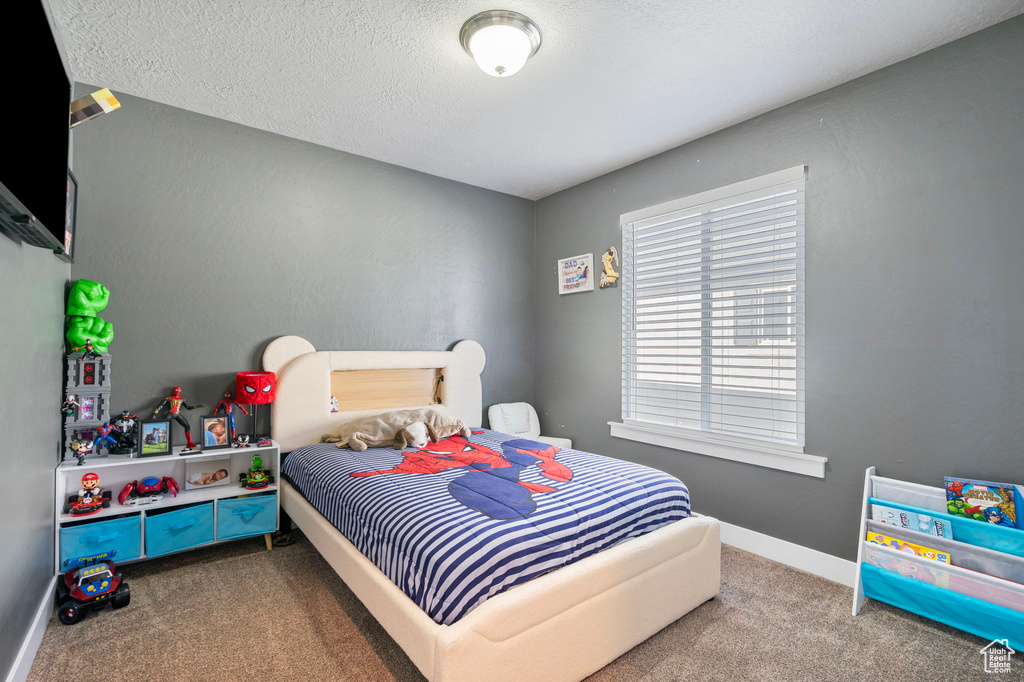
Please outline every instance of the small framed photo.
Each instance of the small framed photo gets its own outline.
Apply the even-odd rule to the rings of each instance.
[[[232,447],[229,427],[227,415],[215,416],[211,415],[202,417],[202,449],[205,451]]]
[[[186,462],[186,474],[185,489],[190,490],[220,486],[225,486],[230,483],[231,457],[199,459],[191,459]]]
[[[146,457],[172,454],[171,422],[167,420],[145,420],[140,423],[139,431],[140,439],[139,457]]]

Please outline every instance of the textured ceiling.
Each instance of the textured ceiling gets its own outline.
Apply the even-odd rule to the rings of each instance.
[[[1024,0],[520,0],[506,3],[472,0],[50,0],[76,79],[228,120],[533,200],[909,57],[1024,12]],[[484,75],[458,44],[461,22],[477,12],[497,7],[524,12],[541,26],[544,44],[519,74],[504,80]]]

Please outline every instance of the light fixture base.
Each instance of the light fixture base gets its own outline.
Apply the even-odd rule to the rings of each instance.
[[[473,16],[464,23],[460,31],[460,42],[466,53],[473,57],[473,53],[469,50],[469,42],[471,38],[479,29],[492,25],[503,25],[517,28],[527,35],[531,45],[531,51],[527,58],[531,57],[538,51],[541,44],[541,35],[539,27],[530,19],[524,15],[513,11],[503,10],[488,10]]]

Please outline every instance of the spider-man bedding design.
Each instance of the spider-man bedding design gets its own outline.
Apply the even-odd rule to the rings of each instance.
[[[331,523],[436,622],[451,625],[489,597],[575,561],[691,515],[687,486],[665,472],[607,457],[552,446],[491,431],[475,430],[469,440],[457,435],[416,451],[399,452],[389,448],[372,448],[360,453],[323,443],[297,449],[286,457],[281,472]]]

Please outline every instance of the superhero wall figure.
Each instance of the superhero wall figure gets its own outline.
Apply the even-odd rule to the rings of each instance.
[[[404,460],[392,469],[352,473],[352,478],[389,474],[434,474],[453,469],[464,469],[465,473],[449,483],[449,493],[464,506],[496,519],[503,520],[527,516],[537,509],[533,494],[556,492],[554,487],[520,481],[520,472],[529,466],[538,465],[544,477],[557,481],[570,481],[574,472],[554,459],[559,448],[531,440],[517,439],[501,443],[502,453],[472,442],[461,436],[453,436],[415,451],[403,453]]]

